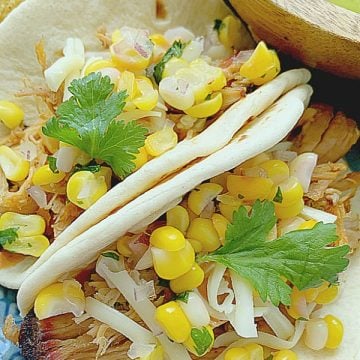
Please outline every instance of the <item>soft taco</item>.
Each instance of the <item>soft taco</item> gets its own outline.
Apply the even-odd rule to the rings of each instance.
[[[18,288],[25,277],[65,245],[111,213],[183,167],[224,147],[247,121],[263,112],[283,94],[309,80],[309,71],[302,69],[288,71],[276,77],[280,69],[276,54],[261,42],[256,51],[237,51],[252,46],[252,41],[243,26],[221,1],[212,1],[201,20],[195,13],[202,3],[197,1],[180,4],[174,1],[160,2],[151,1],[95,2],[48,2],[45,8],[41,1],[29,0],[20,5],[0,26],[0,43],[8,52],[1,59],[2,86],[0,91],[2,118],[2,184],[0,212],[4,215],[0,230],[13,230],[1,253],[3,266],[0,270],[0,283],[11,288]],[[124,120],[115,131],[101,125],[101,121],[113,121],[116,117]],[[80,95],[94,90],[98,92],[89,105]],[[265,61],[255,72],[246,70],[253,61]],[[23,226],[36,222],[35,233],[23,232]],[[85,115],[91,106],[98,109],[100,117]],[[109,31],[99,30],[97,34],[104,47],[95,39],[96,29],[104,23]],[[98,14],[89,22],[81,9]],[[239,67],[247,61],[243,76],[238,74]],[[115,81],[117,97],[110,95]],[[7,166],[9,156],[17,166]],[[21,57],[8,56],[21,51]],[[128,98],[121,94],[122,90],[128,91]],[[16,230],[22,228],[15,242]],[[25,112],[24,123],[18,126]],[[105,102],[110,110],[105,112]],[[9,251],[21,253],[14,256]],[[78,26],[68,26],[68,22]]]
[[[353,177],[343,174],[345,167],[336,168],[336,164],[316,164],[317,154],[309,152],[298,155],[290,150],[291,142],[280,142],[294,126],[307,105],[312,90],[307,84],[289,92],[264,113],[247,124],[227,146],[153,188],[88,230],[58,251],[25,280],[18,293],[18,306],[26,316],[20,332],[20,346],[26,359],[53,357],[58,359],[91,358],[189,359],[193,358],[220,359],[254,358],[335,359],[356,359],[358,354],[358,309],[359,293],[354,287],[359,267],[359,254],[353,255],[348,269],[342,273],[348,264],[347,253],[358,245],[358,229],[351,239],[351,227],[343,226],[344,217],[329,213],[346,205],[348,218],[357,221],[356,183],[345,190],[344,184]],[[313,202],[311,193],[318,187],[317,178],[325,179],[324,165],[333,167],[332,180],[324,187],[322,197]],[[331,206],[326,197],[332,192],[339,195],[342,200]],[[322,113],[314,107],[307,110],[300,122],[307,118],[309,113]],[[101,237],[96,249],[91,239]],[[349,312],[347,306],[353,306],[353,312]]]

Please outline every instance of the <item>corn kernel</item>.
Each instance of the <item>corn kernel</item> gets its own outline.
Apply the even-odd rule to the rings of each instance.
[[[162,34],[157,33],[149,35],[149,38],[154,44],[162,47],[165,48],[169,47],[170,45],[168,41]]]
[[[264,199],[268,198],[273,189],[273,182],[271,179],[259,177],[253,177],[234,175],[229,175],[227,179],[227,187],[230,193],[234,195],[241,196],[247,200]]]
[[[275,78],[280,71],[280,63],[278,58],[276,52],[268,49],[265,43],[262,40],[257,46],[250,58],[241,66],[240,71],[240,75],[250,80],[253,84],[257,85],[261,85]]]
[[[178,205],[166,212],[166,217],[167,225],[171,226],[176,228],[184,234],[185,234],[190,222],[190,220],[188,212],[185,208],[179,205]]]
[[[43,235],[33,235],[29,236],[19,237],[15,240],[13,242],[2,245],[5,250],[25,255],[29,255],[35,257],[41,256],[44,251],[48,248],[50,244],[48,238]]]
[[[181,231],[180,231],[174,227],[170,226],[163,226],[158,228],[153,231],[150,237],[150,244],[160,249],[171,251],[177,251],[183,249],[185,246],[185,240],[184,236]]]
[[[312,318],[306,322],[304,336],[304,342],[306,346],[313,350],[320,350],[324,348],[329,335],[328,327],[326,323],[323,319],[317,318]]]
[[[107,189],[111,189],[112,169],[109,167],[105,166],[101,166],[98,172],[95,173],[95,177],[99,179],[103,178],[106,184],[107,188]]]
[[[339,286],[337,285],[333,285],[327,286],[329,285],[325,284],[326,288],[324,290],[320,291],[318,295],[315,299],[315,302],[318,304],[328,304],[332,302],[337,298],[339,291]]]
[[[240,168],[250,168],[255,167],[263,163],[268,160],[270,160],[270,158],[269,154],[265,153],[262,153],[246,161],[237,167]]]
[[[286,207],[278,203],[274,203],[275,207],[275,213],[278,219],[286,219],[294,217],[298,215],[302,210],[304,206],[304,202],[302,198],[296,202]]]
[[[193,117],[198,118],[204,118],[209,117],[217,113],[220,109],[222,105],[223,101],[221,92],[219,92],[211,95],[209,100],[206,100],[189,108],[184,110],[185,113]]]
[[[299,225],[297,229],[298,230],[312,229],[316,224],[317,223],[316,221],[311,219],[312,220],[308,220]]]
[[[126,101],[128,102],[133,100],[138,92],[137,83],[135,77],[135,76],[132,72],[128,71],[123,71],[120,76],[117,85],[117,90],[120,91],[124,90],[127,92],[127,96]]]
[[[131,240],[131,236],[124,235],[126,236],[123,236],[119,239],[118,240],[116,245],[118,253],[125,257],[130,257],[132,254],[132,252],[129,246],[129,241]]]
[[[40,320],[65,313],[71,312],[76,316],[80,316],[83,312],[85,308],[85,296],[80,284],[75,280],[66,280],[62,283],[55,283],[41,290],[37,296],[34,305],[35,316]]]
[[[170,127],[165,127],[164,129],[157,131],[146,138],[145,143],[145,148],[148,154],[155,157],[160,155],[176,146],[178,140],[176,132]]]
[[[203,247],[201,242],[199,240],[193,239],[188,239],[188,240],[192,246],[195,252],[195,253],[199,253],[203,251]]]
[[[6,212],[1,215],[0,220],[0,231],[9,228],[17,228],[17,233],[19,237],[23,237],[43,234],[45,232],[46,224],[44,218],[38,215],[25,215],[12,212]]]
[[[187,234],[187,237],[200,241],[202,244],[202,249],[205,251],[213,251],[220,247],[221,245],[218,234],[215,228],[211,219],[200,218],[196,218],[191,221]]]
[[[190,270],[195,260],[195,254],[194,250],[189,241],[185,240],[185,246],[181,250],[175,251],[169,251],[152,246],[151,249],[155,272],[156,272],[158,276],[164,279],[171,280],[177,278],[181,276]]]
[[[344,331],[342,322],[336,317],[332,315],[327,315],[323,318],[326,323],[328,328],[328,337],[326,342],[325,347],[329,349],[334,349],[338,348],[342,341]]]
[[[64,179],[66,175],[66,173],[59,171],[55,173],[51,170],[48,164],[46,164],[36,169],[33,175],[32,179],[32,183],[35,185],[39,186],[53,184],[58,183]]]
[[[306,307],[306,300],[304,294],[295,287],[294,287],[290,296],[291,300],[291,303],[287,310],[288,313],[292,318],[297,319],[301,317],[305,317],[308,316],[304,313],[304,309],[308,309]]]
[[[6,127],[10,129],[14,129],[19,126],[22,122],[24,118],[24,112],[19,106],[12,102],[3,100],[1,101],[0,102],[0,121],[3,122]]]
[[[85,76],[89,75],[90,73],[97,72],[102,69],[107,68],[114,68],[115,66],[111,59],[98,59],[100,60],[96,60],[87,65],[84,72]]]
[[[161,326],[164,330],[166,334],[169,338],[175,342],[179,343],[183,343],[190,335],[191,331],[191,326],[189,321],[181,308],[175,301],[171,301],[156,308],[155,314],[155,319]]]
[[[68,199],[73,203],[83,209],[87,209],[106,193],[108,189],[105,178],[103,175],[97,173],[93,173],[89,171],[80,171],[73,174],[68,181],[66,191]]]
[[[140,148],[139,147],[139,152],[136,154],[134,154],[135,158],[136,159],[132,160],[135,165],[135,167],[134,171],[135,171],[142,167],[148,160],[148,154],[147,154],[145,146],[144,146]]]
[[[298,360],[298,358],[295,352],[291,350],[281,350],[273,354],[273,360]]]
[[[138,108],[145,111],[149,111],[153,109],[157,104],[158,100],[158,91],[154,89],[152,84],[150,80],[148,78],[144,77],[140,77],[136,79],[137,87],[138,91],[140,95],[135,97],[133,100],[133,104]]]
[[[180,58],[174,57],[173,57],[165,64],[164,69],[162,76],[162,78],[164,78],[175,75],[177,71],[183,68],[187,68],[189,65],[189,63],[185,60]]]
[[[227,192],[227,176],[231,174],[230,172],[225,172],[210,179],[211,184],[212,183],[215,183],[221,185],[223,189],[223,192]]]
[[[287,164],[283,161],[279,160],[268,160],[262,163],[261,163],[260,167],[266,171],[268,177],[273,181],[275,185],[279,184],[289,178],[289,168]]]
[[[162,346],[161,345],[157,345],[153,351],[151,353],[144,357],[139,358],[139,360],[164,360],[164,351]]]
[[[188,205],[189,209],[195,213],[196,215],[200,215],[204,209],[217,195],[221,193],[223,189],[220,185],[213,183],[203,183],[196,188],[190,192],[188,199]]]
[[[295,177],[289,177],[286,181],[282,182],[279,186],[281,190],[282,194],[282,202],[277,204],[282,207],[287,207],[297,202],[301,199],[303,198],[303,190],[301,185]]]
[[[224,360],[250,360],[250,356],[249,353],[245,348],[241,347],[238,348],[236,347],[230,349],[225,352]]]
[[[208,325],[201,328],[193,328],[190,335],[186,341],[183,344],[189,352],[199,357],[201,357],[207,353],[212,349],[214,341],[214,333],[212,327]],[[206,347],[201,347],[199,348],[198,344],[194,341],[194,337],[196,340],[196,335],[195,331],[197,330],[202,333],[202,338],[204,339],[205,338],[204,333],[205,335],[207,331],[207,335],[206,338],[210,341],[205,345],[209,345],[205,348]]]
[[[6,178],[9,180],[17,182],[23,181],[29,174],[30,165],[29,161],[25,160],[20,154],[16,152],[8,146],[2,145],[0,148],[0,166],[2,169]]]
[[[239,44],[242,44],[243,38],[242,40],[241,33],[242,33],[241,28],[243,26],[240,22],[240,20],[231,15],[229,15],[222,20],[222,25],[219,30],[219,39],[221,43],[225,46],[229,48],[238,48]]]
[[[232,205],[221,203],[218,204],[219,208],[221,215],[222,215],[230,222],[232,222],[233,216],[234,211],[238,210],[241,205]]]
[[[225,235],[227,228],[230,223],[227,219],[227,218],[220,214],[214,213],[216,214],[213,214],[211,219],[213,223],[214,227],[218,234],[220,242],[223,246],[225,239]]]
[[[204,279],[204,272],[200,266],[195,262],[189,271],[176,279],[170,280],[170,289],[175,293],[180,293],[194,289],[201,285]]]
[[[122,38],[121,32],[120,29],[116,29],[116,31],[115,29],[111,35],[111,40],[113,44],[119,42]]]

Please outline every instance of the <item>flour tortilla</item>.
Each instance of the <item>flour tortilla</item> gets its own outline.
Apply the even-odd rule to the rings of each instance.
[[[66,274],[79,270],[95,260],[101,251],[107,247],[145,218],[165,207],[169,203],[182,196],[202,182],[231,169],[250,158],[272,147],[284,138],[293,127],[301,116],[312,91],[310,85],[302,85],[290,91],[259,117],[251,121],[235,136],[234,140],[220,150],[210,155],[206,158],[184,170],[169,180],[162,183],[141,195],[113,214],[80,235],[64,247],[60,249],[49,259],[28,276],[23,283],[18,293],[18,305],[22,314],[26,314],[32,307],[36,296],[41,289],[53,283]]]
[[[198,9],[204,6],[203,1],[180,2],[173,0],[164,1],[168,16],[164,21],[155,18],[155,0],[135,1],[131,0],[113,1],[47,1],[45,7],[43,1],[35,0],[27,0],[14,11],[0,26],[0,47],[7,47],[7,55],[0,58],[0,76],[4,79],[3,86],[0,90],[0,98],[7,98],[9,93],[15,93],[23,88],[23,77],[29,78],[34,84],[43,82],[41,71],[35,57],[34,44],[43,36],[47,46],[47,53],[54,55],[56,51],[61,50],[67,37],[78,37],[83,40],[87,51],[101,51],[99,43],[95,38],[96,28],[105,23],[109,30],[126,25],[162,32],[169,28],[181,25],[187,27],[197,35],[205,34],[208,26],[212,24],[215,18],[222,18],[230,12],[221,0],[212,0],[207,2],[206,12],[200,17],[196,15]],[[21,266],[23,270],[20,274],[17,267],[12,267],[0,272],[0,284],[10,288],[18,289],[24,278],[69,242],[114,211],[155,185],[167,176],[177,171],[195,159],[209,155],[225,146],[239,129],[251,118],[260,114],[282,95],[296,86],[306,83],[310,78],[310,73],[303,68],[284,73],[234,105],[207,129],[193,139],[180,142],[175,148],[152,160],[111,190],[78,218],[63,232],[31,267]],[[25,110],[27,123],[33,123],[38,115],[34,99],[23,99],[15,99],[21,102]],[[13,53],[22,55],[9,57]],[[49,57],[54,61],[54,56]]]

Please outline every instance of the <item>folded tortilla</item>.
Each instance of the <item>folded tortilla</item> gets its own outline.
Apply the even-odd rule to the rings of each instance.
[[[41,0],[27,0],[15,10],[0,26],[0,48],[7,47],[7,54],[22,54],[14,57],[3,55],[0,60],[0,75],[4,81],[0,93],[0,98],[8,98],[8,93],[15,93],[24,87],[23,79],[27,78],[34,84],[43,82],[42,74],[34,53],[34,45],[42,35],[45,39],[48,54],[53,54],[62,47],[65,40],[69,36],[82,38],[87,51],[101,51],[100,46],[95,37],[96,28],[105,23],[109,29],[126,25],[162,32],[174,26],[185,26],[198,35],[205,33],[207,28],[217,18],[221,18],[229,14],[229,9],[219,0],[212,0],[207,2],[206,12],[200,17],[195,15],[204,2],[199,0],[181,3],[175,0],[163,1],[167,16],[161,20],[156,14],[156,1],[127,0],[119,1],[90,1],[63,2],[48,0],[45,7]],[[267,84],[261,87],[234,105],[223,114],[210,126],[194,138],[181,141],[175,148],[152,160],[112,189],[87,210],[59,235],[37,261],[25,259],[23,263],[0,270],[0,284],[10,288],[18,288],[26,277],[68,243],[113,212],[196,159],[210,155],[228,144],[240,128],[250,119],[262,113],[282,95],[297,86],[309,82],[310,74],[305,68],[285,72]],[[15,101],[21,102],[26,114],[26,123],[32,124],[38,116],[35,100],[22,98]]]

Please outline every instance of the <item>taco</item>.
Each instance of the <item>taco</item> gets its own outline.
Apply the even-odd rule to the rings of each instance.
[[[21,50],[22,57],[3,56],[1,60],[1,75],[3,79],[0,98],[9,100],[9,94],[16,94],[15,104],[4,101],[0,104],[3,114],[10,111],[12,117],[2,122],[2,184],[0,212],[4,215],[1,230],[14,231],[1,252],[3,265],[0,271],[0,283],[11,288],[18,288],[25,277],[73,239],[156,184],[185,166],[224,147],[247,121],[263,112],[283,94],[309,80],[309,71],[302,69],[288,71],[276,77],[280,69],[276,54],[261,43],[256,51],[244,51],[232,56],[233,51],[250,47],[252,43],[245,29],[221,1],[213,1],[206,15],[200,19],[194,14],[201,2],[193,2],[179,6],[178,2],[132,2],[91,4],[90,13],[95,7],[100,16],[83,23],[85,18],[80,8],[88,8],[88,2],[69,3],[48,2],[46,7],[39,1],[30,0],[23,3],[0,25],[0,43],[6,45],[9,55]],[[255,73],[238,74],[239,66],[247,61],[251,62],[266,60]],[[99,97],[90,104],[80,105],[82,91],[92,92],[96,87]],[[37,222],[35,233],[21,232],[17,239],[15,228],[35,221]],[[112,36],[102,29],[97,34],[104,48],[95,39],[96,28],[105,23]],[[87,112],[91,106],[97,107],[101,117],[89,116]],[[101,127],[101,121],[113,121],[117,130]],[[83,25],[69,28],[63,20],[72,14],[71,23]],[[9,155],[18,166],[7,169]],[[114,80],[118,91],[116,97],[111,95]],[[25,111],[24,126],[17,126]],[[121,51],[136,52],[129,57]],[[104,108],[105,104],[111,108],[107,114]],[[25,255],[12,256],[9,251]],[[144,31],[130,27],[141,26]],[[45,84],[42,77],[41,66],[45,76]],[[115,124],[115,117],[123,120]],[[39,43],[40,33],[45,37]],[[57,55],[62,48],[64,56]],[[173,84],[179,80],[180,88]],[[77,122],[78,114],[82,120]]]
[[[358,246],[358,233],[350,240],[351,230],[341,225],[342,217],[332,215],[327,197],[352,177],[343,174],[344,168],[338,168],[335,178],[340,178],[324,189],[324,194],[316,203],[306,196],[318,185],[316,179],[320,171],[324,180],[323,164],[316,165],[317,154],[309,152],[299,155],[289,150],[291,142],[280,142],[293,127],[306,107],[311,90],[306,84],[285,95],[263,114],[246,125],[227,146],[143,194],[63,247],[29,276],[21,286],[18,295],[18,306],[26,316],[20,332],[20,346],[26,359],[53,357],[60,359],[94,358],[187,359],[195,358],[214,359],[244,358],[291,357],[301,359],[357,359],[357,304],[359,297],[353,286],[358,272],[358,254],[353,255],[348,269],[340,277],[338,284],[335,279],[348,265],[347,253]],[[346,216],[356,218],[356,186],[345,189],[352,194],[337,203],[331,211],[344,206],[350,209]],[[91,239],[99,237],[102,243],[97,249]],[[351,315],[347,310],[347,304],[355,306]],[[307,109],[313,113],[316,107]]]

